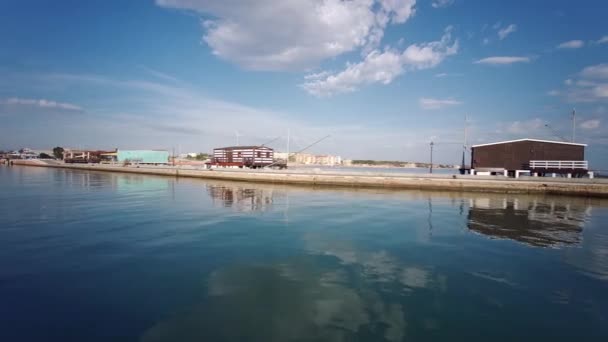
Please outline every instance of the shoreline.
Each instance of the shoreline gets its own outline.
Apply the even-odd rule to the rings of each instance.
[[[67,164],[37,160],[13,160],[15,166],[26,166],[110,172],[143,174],[176,177],[183,177],[259,183],[304,185],[313,186],[326,186],[350,188],[374,188],[398,190],[431,190],[486,193],[521,194],[539,194],[587,197],[608,198],[608,181],[599,179],[571,179],[524,177],[519,179],[501,178],[494,176],[449,175],[433,174],[371,174],[367,173],[323,171],[321,172],[287,171],[224,169],[204,169],[144,166],[124,166],[97,164]]]

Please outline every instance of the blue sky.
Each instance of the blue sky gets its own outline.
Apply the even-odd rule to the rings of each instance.
[[[608,168],[608,27],[605,21],[608,5],[605,1],[533,1],[401,0],[255,0],[43,1],[9,1],[0,2],[0,117],[2,130],[0,148],[71,146],[91,148],[174,148],[184,152],[210,151],[213,147],[235,144],[237,131],[243,144],[260,144],[280,136],[272,146],[284,150],[288,128],[292,138],[292,150],[302,148],[322,136],[332,136],[314,148],[312,152],[338,154],[346,157],[427,161],[430,140],[437,142],[436,153],[439,162],[459,163],[465,113],[468,117],[469,144],[528,137],[557,140],[571,137],[570,111],[577,108],[576,142],[589,143],[588,158],[594,168]]]

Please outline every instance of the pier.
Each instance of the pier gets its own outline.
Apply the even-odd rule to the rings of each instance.
[[[602,179],[588,179],[521,177],[517,179],[498,176],[447,175],[433,174],[406,174],[367,172],[353,172],[310,170],[275,170],[203,169],[167,166],[129,166],[101,164],[66,164],[59,162],[36,160],[15,160],[15,165],[94,171],[130,173],[177,177],[184,177],[249,182],[319,186],[331,186],[359,188],[407,189],[453,191],[497,193],[526,193],[608,198],[608,180]]]

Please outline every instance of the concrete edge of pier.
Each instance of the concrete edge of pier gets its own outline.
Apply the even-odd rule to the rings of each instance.
[[[499,177],[423,174],[393,174],[342,172],[322,172],[314,173],[310,172],[276,171],[271,172],[248,170],[195,169],[168,167],[103,165],[105,164],[66,164],[55,162],[48,162],[37,160],[14,160],[14,165],[18,165],[96,171],[143,174],[163,176],[196,178],[248,182],[321,186],[333,186],[359,188],[408,189],[518,194],[518,193],[608,198],[608,181],[601,179],[564,179],[528,177],[517,179]]]

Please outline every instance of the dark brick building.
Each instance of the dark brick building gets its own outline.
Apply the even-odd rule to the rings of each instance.
[[[471,168],[477,173],[504,173],[513,174],[518,170],[528,170],[534,173],[542,174],[553,173],[578,175],[587,173],[587,163],[585,159],[585,144],[531,139],[520,139],[516,140],[476,145],[472,146],[471,155]]]

